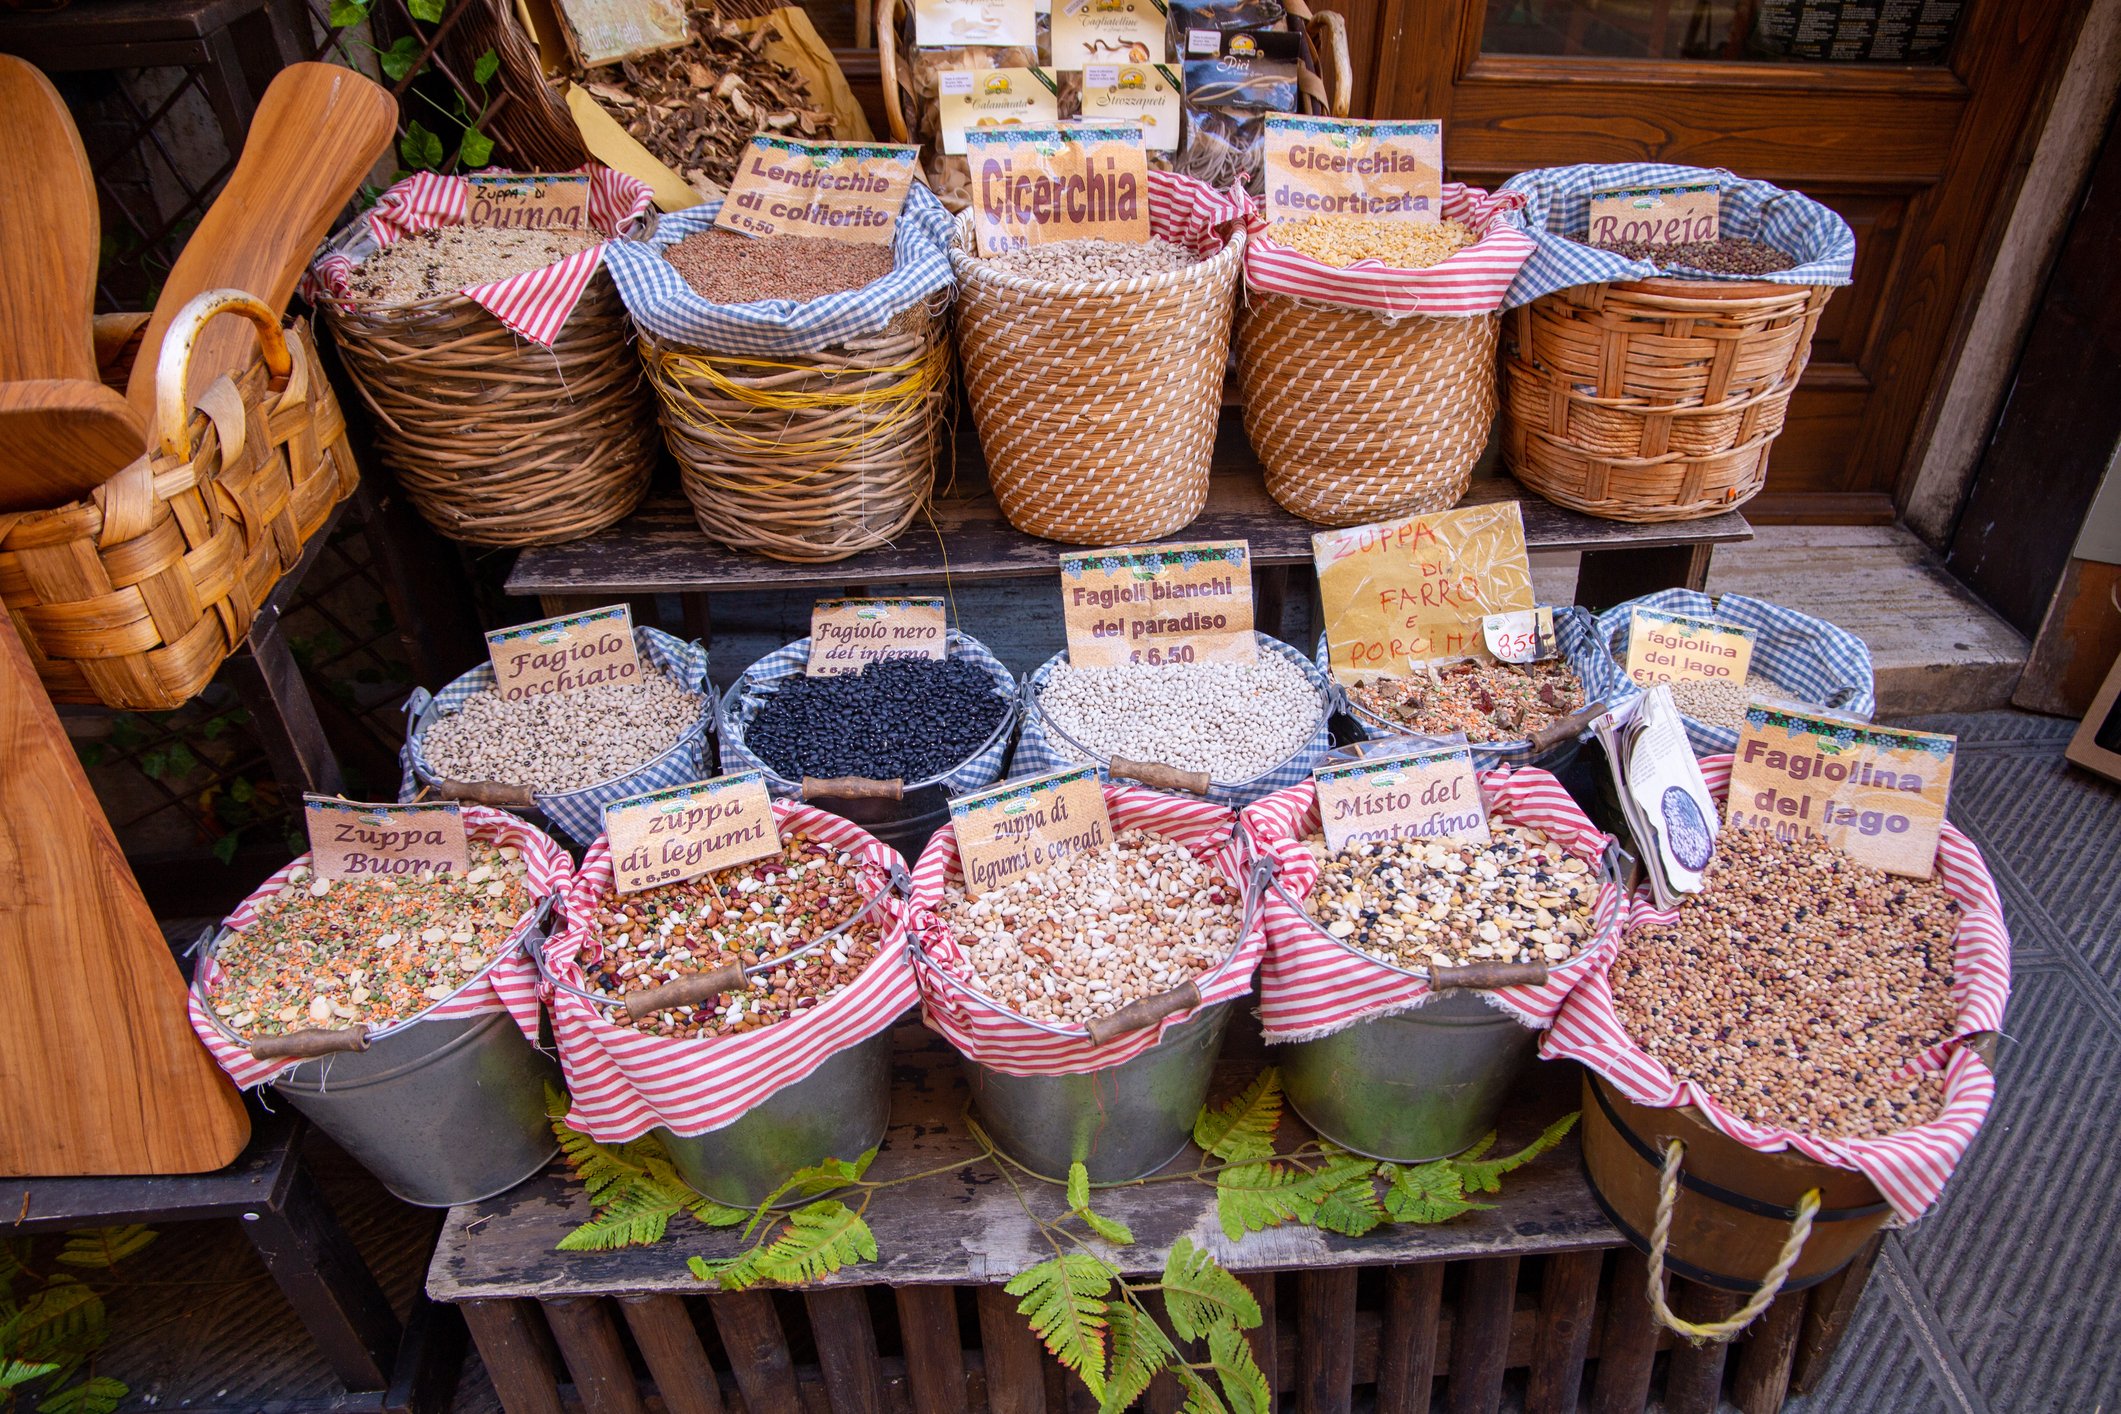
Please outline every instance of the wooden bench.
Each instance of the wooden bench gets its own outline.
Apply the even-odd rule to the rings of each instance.
[[[692,1278],[686,1258],[732,1254],[737,1234],[676,1219],[661,1244],[603,1253],[558,1253],[554,1245],[591,1213],[581,1187],[556,1167],[504,1196],[450,1211],[428,1276],[430,1296],[461,1305],[507,1414],[559,1414],[577,1402],[589,1414],[642,1414],[652,1396],[671,1414],[916,1411],[920,1414],[1062,1414],[1091,1407],[1079,1381],[1044,1353],[999,1283],[1048,1255],[996,1165],[984,1158],[960,1119],[968,1096],[951,1050],[921,1027],[898,1030],[891,1128],[872,1177],[945,1172],[875,1193],[867,1213],[881,1258],[797,1291],[721,1293]],[[1641,1411],[1656,1386],[1668,1411],[1713,1411],[1724,1388],[1746,1414],[1766,1414],[1822,1371],[1854,1307],[1869,1260],[1819,1287],[1782,1298],[1736,1345],[1694,1348],[1657,1330],[1643,1296],[1647,1266],[1606,1220],[1583,1178],[1574,1135],[1561,1148],[1507,1177],[1495,1206],[1438,1226],[1391,1225],[1354,1240],[1293,1226],[1226,1241],[1215,1221],[1213,1187],[1193,1180],[1103,1190],[1096,1203],[1137,1234],[1120,1263],[1130,1275],[1159,1272],[1176,1236],[1204,1243],[1253,1289],[1267,1318],[1252,1338],[1284,1409],[1320,1414],[1372,1404],[1382,1414],[1423,1414],[1437,1379],[1451,1411],[1495,1411],[1509,1380],[1529,1410]],[[1502,1152],[1519,1146],[1577,1103],[1580,1079],[1574,1066],[1539,1064],[1502,1121]],[[1254,1029],[1249,1045],[1233,1031],[1216,1089],[1231,1093],[1263,1064]],[[1675,1282],[1675,1301],[1694,1318],[1729,1313],[1737,1298]],[[1023,1180],[1027,1200],[1049,1217],[1067,1206],[1059,1187]],[[1144,1399],[1150,1411],[1177,1408],[1167,1376]],[[1292,1113],[1283,1122],[1284,1138],[1306,1133]]]

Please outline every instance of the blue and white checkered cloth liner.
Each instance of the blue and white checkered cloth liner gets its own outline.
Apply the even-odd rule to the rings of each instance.
[[[1307,778],[1331,748],[1330,716],[1338,701],[1331,684],[1298,649],[1267,634],[1254,632],[1260,651],[1274,653],[1299,667],[1321,697],[1317,728],[1301,749],[1265,774],[1246,782],[1212,784],[1208,800],[1238,809]],[[1020,740],[1010,771],[1011,778],[1021,778],[1081,763],[1085,758],[1065,753],[1061,744],[1048,730],[1036,702],[1056,666],[1068,656],[1063,652],[1046,661],[1025,680],[1026,703]],[[1109,780],[1100,759],[1100,778]]]
[[[867,286],[806,301],[776,299],[718,306],[698,295],[663,257],[663,249],[690,235],[711,228],[722,204],[717,200],[662,216],[646,241],[614,241],[607,245],[604,260],[636,325],[660,341],[713,353],[736,355],[806,354],[882,331],[897,315],[955,286],[948,248],[954,220],[926,186],[914,184],[893,235],[894,270]]]
[[[1813,199],[1762,181],[1742,179],[1725,170],[1647,163],[1603,165],[1589,164],[1525,171],[1505,182],[1499,192],[1523,195],[1526,205],[1499,218],[1530,233],[1537,247],[1508,290],[1502,308],[1515,308],[1553,291],[1582,285],[1650,279],[1660,273],[1659,267],[1581,243],[1589,222],[1590,196],[1594,191],[1715,181],[1721,192],[1720,227],[1722,235],[1757,239],[1784,251],[1798,262],[1793,268],[1764,275],[1734,276],[1667,266],[1709,279],[1756,279],[1779,283],[1838,286],[1851,282],[1856,240],[1841,216]]]
[[[1612,707],[1641,694],[1639,689],[1612,659],[1597,631],[1596,619],[1581,606],[1554,606],[1556,640],[1560,652],[1585,689],[1587,703],[1603,699]],[[1503,766],[1539,765],[1539,761],[1530,754],[1527,741],[1471,745],[1476,769],[1484,771]],[[1378,739],[1405,734],[1402,728],[1381,726],[1354,712],[1347,702],[1345,690],[1336,684],[1342,708],[1363,732],[1365,739]],[[1320,671],[1330,674],[1327,638],[1321,633],[1316,650],[1316,661]]]
[[[781,681],[804,674],[810,651],[810,639],[806,636],[760,659],[745,670],[722,697],[720,748],[726,772],[754,769],[764,772],[770,792],[786,798],[800,798],[801,781],[778,776],[745,745],[748,727],[756,713]],[[993,678],[997,693],[1010,699],[1009,714],[984,748],[944,775],[928,781],[904,783],[907,789],[940,784],[946,795],[957,796],[992,784],[1001,777],[1017,710],[1017,683],[1006,667],[979,641],[952,629],[947,638],[950,657],[975,663]]]
[[[1725,594],[1719,600],[1699,591],[1672,588],[1615,606],[1598,615],[1598,632],[1616,665],[1625,663],[1632,610],[1639,607],[1721,620],[1754,629],[1756,637],[1749,673],[1766,680],[1776,691],[1799,702],[1868,721],[1876,711],[1873,666],[1867,645],[1853,634],[1816,617],[1743,595]],[[1737,729],[1704,724],[1687,717],[1685,727],[1697,757],[1733,752],[1740,734]]]
[[[610,802],[644,792],[690,783],[711,776],[710,734],[717,715],[715,692],[709,677],[707,648],[644,625],[635,629],[637,647],[645,666],[670,676],[686,688],[706,696],[706,709],[699,722],[670,748],[627,775],[561,794],[532,793],[535,805],[560,832],[585,848],[603,832],[603,807]],[[472,694],[492,686],[494,677],[490,661],[457,678],[436,695],[418,688],[405,704],[409,733],[399,756],[403,770],[399,800],[410,801],[423,786],[433,787],[438,779],[422,755],[424,732],[435,718],[457,711]]]

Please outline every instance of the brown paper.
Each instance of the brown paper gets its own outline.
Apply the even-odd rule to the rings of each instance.
[[[944,154],[965,155],[965,133],[973,128],[1049,126],[1059,119],[1057,76],[1049,69],[1010,67],[977,71],[966,69],[945,70],[938,75],[938,106]]]
[[[1265,119],[1264,216],[1271,222],[1323,215],[1434,222],[1442,215],[1442,124],[1436,120],[1357,121],[1269,113]]]
[[[1956,737],[1872,727],[1831,717],[1782,712],[1754,705],[1736,746],[1726,807],[1728,824],[1735,828],[1769,830],[1784,838],[1822,838],[1860,863],[1908,877],[1930,878],[1946,813],[1956,750]]]
[[[1630,679],[1645,687],[1661,682],[1746,682],[1755,639],[1752,629],[1716,620],[1639,607],[1631,612],[1626,667]]]
[[[1479,789],[1469,746],[1455,745],[1322,766],[1313,771],[1321,822],[1329,850],[1337,852],[1351,844],[1402,839],[1449,839],[1485,844],[1490,837],[1487,813]]]
[[[865,663],[893,658],[945,659],[948,655],[946,612],[942,598],[898,599],[849,599],[819,600],[814,607],[811,622],[811,647],[805,670],[809,677],[859,672]]]
[[[586,687],[638,682],[641,672],[629,606],[621,605],[554,617],[485,634],[498,692],[507,701]]]
[[[717,228],[749,235],[788,235],[822,237],[857,244],[889,244],[916,170],[919,148],[914,145],[808,142],[762,134],[754,137],[742,156],[716,223]]]
[[[591,68],[686,44],[691,36],[684,0],[554,0],[578,67]]]
[[[1064,618],[1070,662],[1080,669],[1140,664],[1225,662],[1247,664],[1257,661],[1248,543],[1239,540],[1117,549],[1060,556]]]
[[[1319,532],[1313,535],[1314,556],[1325,614],[1332,672],[1342,682],[1366,674],[1403,674],[1411,664],[1485,655],[1482,621],[1487,615],[1536,607],[1519,504],[1506,502],[1409,517],[1382,524]]]
[[[626,798],[605,806],[604,821],[617,892],[628,893],[678,882],[775,854],[781,847],[770,795],[761,772],[748,771]]]
[[[1138,244],[1149,240],[1147,159],[1140,127],[1027,127],[968,130],[966,137],[978,250],[983,256],[1064,240],[1096,239]]]
[[[1587,243],[1602,246],[1617,242],[1639,242],[1653,246],[1718,240],[1721,197],[1714,183],[1675,186],[1614,189],[1591,193]]]
[[[353,802],[332,796],[304,795],[305,818],[315,874],[329,880],[370,880],[407,877],[422,872],[464,873],[469,867],[468,838],[458,802],[379,804]]]
[[[1095,853],[1111,846],[1113,833],[1096,765],[1083,765],[1011,782],[950,801],[950,811],[967,892],[975,897],[1026,875],[1061,863],[1077,855]]]
[[[499,175],[470,174],[464,178],[469,187],[465,225],[536,230],[591,230],[588,214],[589,178],[585,176]]]

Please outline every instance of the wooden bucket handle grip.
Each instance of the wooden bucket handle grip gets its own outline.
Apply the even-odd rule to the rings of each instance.
[[[741,964],[732,962],[706,971],[695,973],[660,986],[625,994],[622,1003],[629,1019],[638,1022],[660,1010],[712,1001],[727,992],[742,989],[749,984]]]
[[[488,781],[465,782],[443,778],[436,782],[436,793],[445,798],[505,809],[522,809],[533,808],[535,803],[529,788]]]
[[[1529,744],[1534,752],[1542,752],[1563,741],[1579,734],[1591,720],[1608,710],[1607,704],[1602,700],[1589,704],[1531,734]]]
[[[1479,962],[1461,966],[1431,968],[1430,973],[1430,989],[1437,991],[1460,989],[1490,990],[1514,986],[1542,986],[1549,980],[1549,969],[1545,963]]]
[[[255,1060],[306,1059],[332,1054],[366,1051],[369,1045],[366,1024],[359,1024],[343,1029],[306,1028],[281,1035],[252,1038],[246,1045]]]
[[[902,800],[904,795],[904,782],[900,779],[881,779],[858,777],[815,778],[806,776],[801,780],[800,795],[806,801],[829,798]]]
[[[236,288],[200,292],[177,313],[160,348],[155,375],[156,431],[160,448],[167,455],[187,460],[192,452],[186,438],[191,404],[187,391],[192,351],[205,325],[226,312],[246,318],[256,327],[264,361],[274,378],[288,377],[292,367],[291,355],[277,313],[257,298]]]
[[[1201,1000],[1197,985],[1190,980],[1169,991],[1133,1002],[1105,1016],[1093,1019],[1086,1024],[1085,1029],[1092,1043],[1101,1046],[1121,1036],[1144,1029],[1169,1016],[1199,1006]]]
[[[1113,777],[1130,779],[1152,788],[1176,791],[1206,797],[1212,788],[1212,779],[1207,772],[1185,771],[1161,762],[1144,762],[1116,756],[1109,761],[1108,771]]]

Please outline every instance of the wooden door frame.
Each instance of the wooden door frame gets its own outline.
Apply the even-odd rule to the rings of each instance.
[[[1969,0],[1950,65],[1936,68],[1751,64],[1480,55],[1484,0],[1377,0],[1375,57],[1367,77],[1373,117],[1444,117],[1451,169],[1490,179],[1530,164],[1503,159],[1500,152],[1538,129],[1536,116],[1495,111],[1470,124],[1455,122],[1457,101],[1485,83],[1533,80],[1580,95],[1592,90],[1660,90],[1659,122],[1603,133],[1546,130],[1546,166],[1582,161],[1697,160],[1669,140],[1671,126],[1699,117],[1693,130],[1712,134],[1716,100],[1697,91],[1703,81],[1777,99],[1822,133],[1859,127],[1870,100],[1900,108],[1926,98],[1956,128],[1941,165],[1911,160],[1903,181],[1910,194],[1904,229],[1882,291],[1888,313],[1854,359],[1874,391],[1849,466],[1850,486],[1890,485],[1890,497],[1867,491],[1805,495],[1811,510],[1832,515],[1896,513],[1906,506],[1948,379],[1981,294],[1980,273],[1992,265],[2035,142],[2091,0]],[[1826,194],[1854,182],[1854,172],[1835,166],[1831,147],[1802,147],[1770,128],[1753,147],[1723,161],[1745,175],[1806,184]]]

